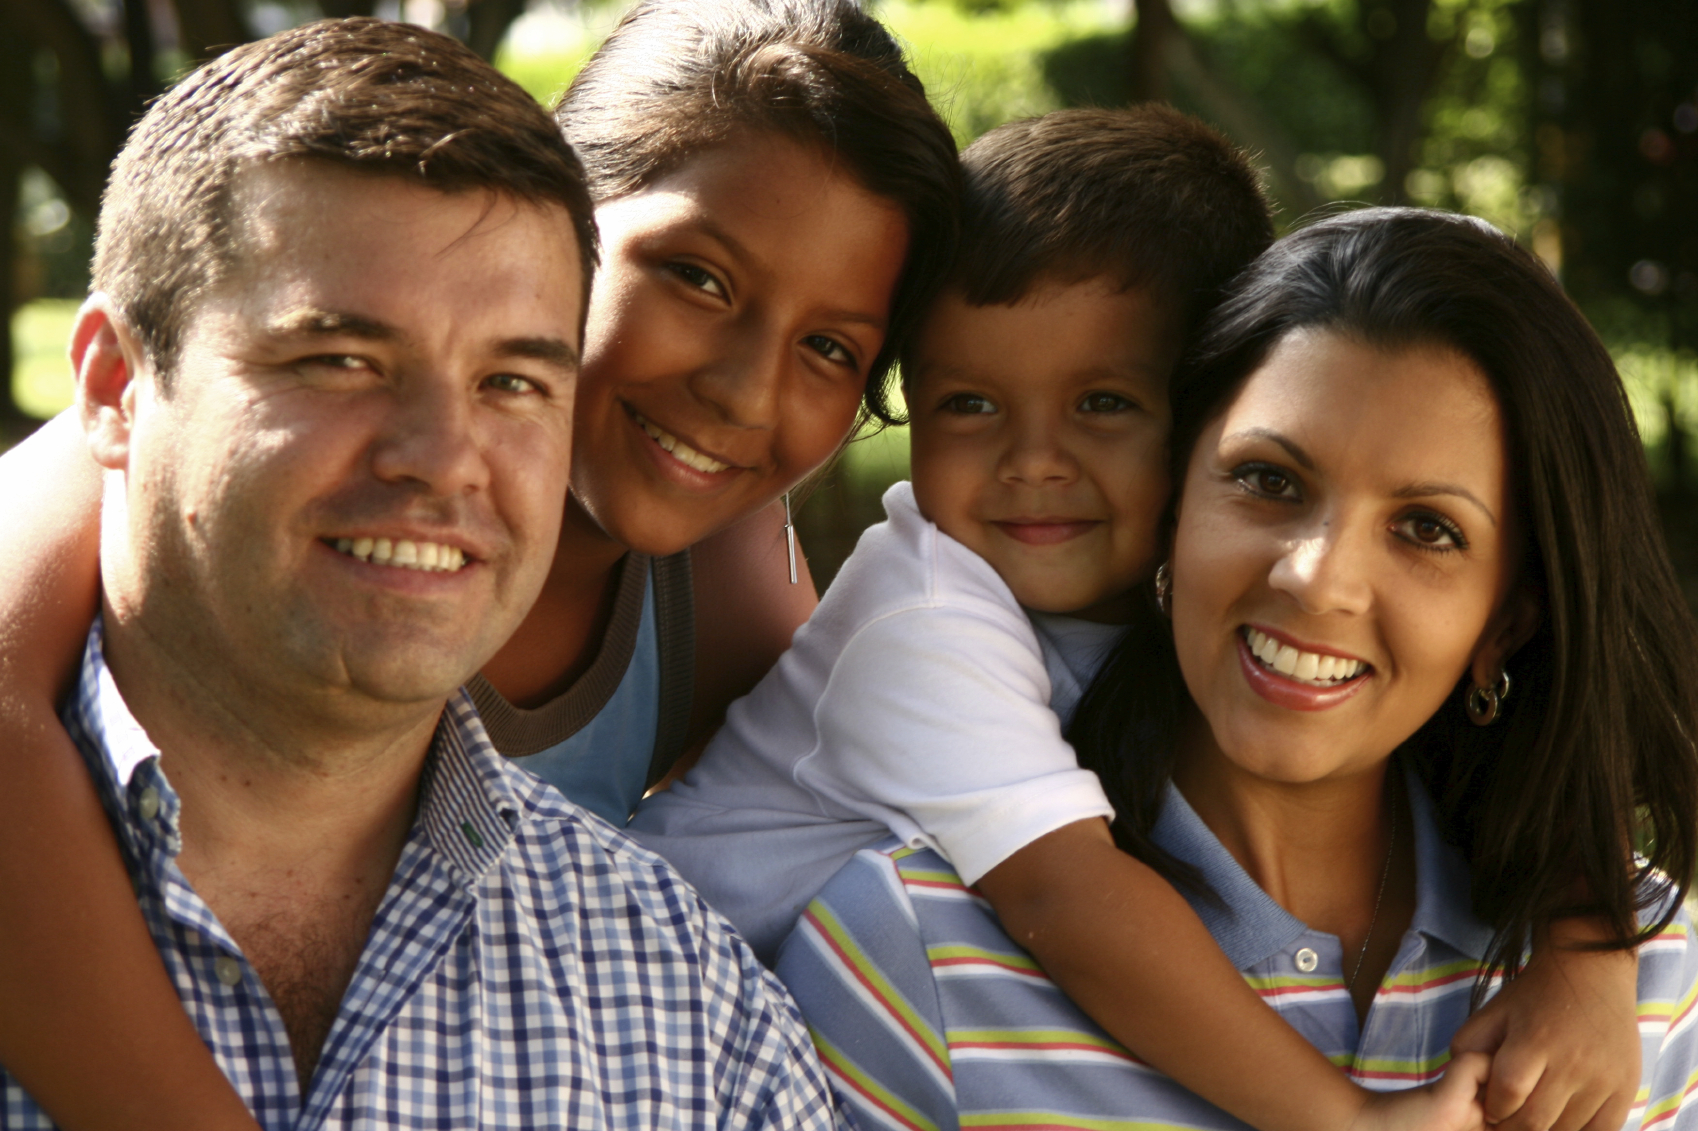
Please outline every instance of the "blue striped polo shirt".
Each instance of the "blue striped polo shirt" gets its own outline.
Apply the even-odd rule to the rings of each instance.
[[[912,851],[893,841],[858,854],[815,899],[782,950],[777,969],[803,1009],[839,1097],[864,1130],[1180,1128],[1242,1131],[1246,1126],[1139,1061],[1085,1016],[1003,932],[990,906],[931,851]],[[1460,856],[1441,840],[1428,795],[1412,778],[1409,793],[1416,834],[1417,906],[1397,953],[1361,1026],[1344,983],[1342,951],[1337,937],[1311,930],[1261,891],[1171,785],[1154,841],[1200,870],[1224,906],[1193,899],[1193,906],[1236,967],[1269,1004],[1355,1081],[1376,1091],[1413,1087],[1443,1074],[1450,1038],[1469,1015],[1471,992],[1492,933],[1469,910],[1469,872]],[[1693,1033],[1698,957],[1688,944],[1690,923],[1685,912],[1641,949],[1638,969],[1644,1082],[1627,1127],[1698,1128],[1698,1103],[1682,1106],[1698,1082],[1698,1034]]]

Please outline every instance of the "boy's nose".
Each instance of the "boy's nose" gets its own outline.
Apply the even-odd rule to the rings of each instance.
[[[1078,462],[1050,430],[1039,427],[1030,427],[1021,430],[1013,439],[1000,460],[999,477],[1006,481],[1032,485],[1064,483],[1077,478],[1079,471]]]

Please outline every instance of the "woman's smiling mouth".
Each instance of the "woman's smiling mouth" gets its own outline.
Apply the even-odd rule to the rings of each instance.
[[[1236,634],[1240,667],[1252,690],[1263,699],[1277,706],[1300,711],[1326,710],[1352,697],[1368,683],[1374,673],[1373,666],[1354,658],[1305,650],[1246,624]]]

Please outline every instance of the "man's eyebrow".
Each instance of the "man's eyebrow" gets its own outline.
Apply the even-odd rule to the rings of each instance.
[[[1295,462],[1306,470],[1314,471],[1314,462],[1305,449],[1294,441],[1273,429],[1265,428],[1250,428],[1233,434],[1223,439],[1223,443],[1256,439],[1270,441],[1285,449]]]
[[[265,329],[274,336],[345,336],[368,340],[391,341],[400,339],[402,335],[398,329],[379,320],[350,312],[306,308],[291,311],[271,321]]]
[[[1471,492],[1459,485],[1446,483],[1429,482],[1411,484],[1393,493],[1394,498],[1417,498],[1441,495],[1460,498],[1472,504],[1484,514],[1495,528],[1498,524],[1497,517],[1487,505]]]
[[[497,356],[523,358],[539,361],[568,372],[577,372],[581,360],[577,349],[565,340],[551,337],[522,337],[503,340],[497,344],[494,351]]]

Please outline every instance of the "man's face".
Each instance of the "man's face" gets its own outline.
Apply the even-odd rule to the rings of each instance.
[[[113,610],[216,683],[301,693],[323,691],[399,703],[439,700],[481,666],[525,615],[550,565],[566,492],[582,292],[577,246],[565,211],[479,191],[449,195],[390,176],[363,175],[309,162],[283,162],[242,173],[234,206],[242,252],[230,278],[191,312],[176,365],[164,380],[143,371],[129,386],[130,422],[121,460],[102,459],[127,471],[127,530],[104,562]]]

